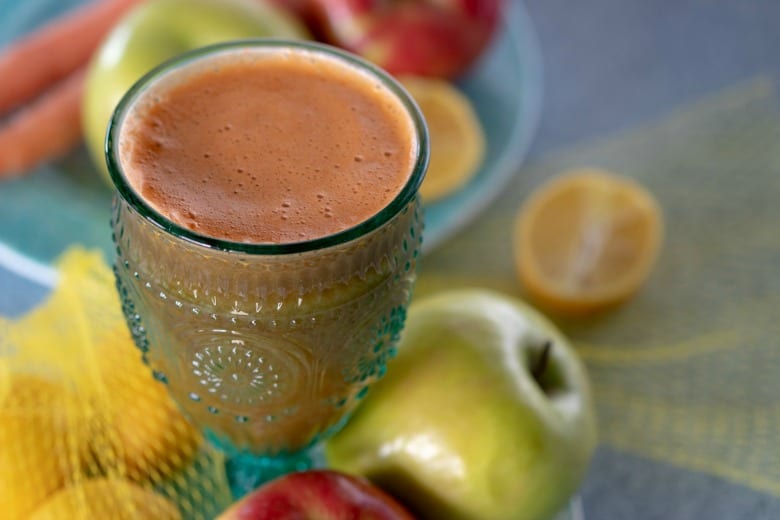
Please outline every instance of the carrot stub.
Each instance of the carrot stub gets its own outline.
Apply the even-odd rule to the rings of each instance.
[[[86,71],[82,68],[54,87],[43,96],[21,109],[0,129],[0,179],[18,176],[41,162],[62,156],[79,143],[82,135],[80,112],[80,103]]]
[[[124,13],[139,0],[95,0],[72,11],[14,42],[4,50],[0,51],[0,78],[4,78],[0,91],[0,115],[38,96],[46,89],[84,65],[105,36]]]

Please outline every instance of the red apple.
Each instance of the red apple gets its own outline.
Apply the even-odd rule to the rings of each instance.
[[[412,516],[394,499],[364,479],[344,473],[328,470],[309,470],[285,475],[265,484],[236,503],[221,515],[217,520],[351,520],[413,520]]]
[[[310,10],[311,0],[271,0],[271,3],[275,4],[279,7],[299,16],[305,16]]]
[[[453,78],[464,73],[480,55],[489,42],[497,27],[503,0],[310,0],[316,16],[322,26],[320,32],[328,42],[363,56],[395,75],[408,74]]]
[[[315,37],[319,37],[318,30],[318,26],[314,4],[314,0],[271,0],[271,3],[294,16],[305,25]]]

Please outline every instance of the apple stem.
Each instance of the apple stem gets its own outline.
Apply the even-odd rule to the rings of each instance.
[[[552,341],[546,340],[542,347],[542,350],[532,371],[532,376],[537,382],[541,382],[541,379],[545,372],[549,363],[550,353],[552,346]]]

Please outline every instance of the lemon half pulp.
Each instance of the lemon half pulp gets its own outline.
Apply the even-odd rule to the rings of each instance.
[[[582,314],[607,308],[625,300],[637,291],[648,276],[657,257],[662,239],[662,225],[661,210],[653,197],[643,186],[628,178],[600,170],[588,169],[572,171],[554,179],[534,192],[518,213],[515,234],[515,254],[519,276],[529,295],[540,305],[550,310],[570,314]]]

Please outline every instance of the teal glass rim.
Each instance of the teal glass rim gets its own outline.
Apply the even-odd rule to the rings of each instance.
[[[377,229],[389,221],[406,207],[415,198],[428,166],[430,147],[427,126],[419,108],[409,93],[395,79],[382,69],[351,53],[319,42],[257,38],[236,40],[205,46],[179,55],[157,66],[144,75],[126,92],[117,105],[108,124],[104,148],[108,171],[119,196],[144,218],[160,229],[176,237],[207,248],[258,255],[280,255],[319,250],[348,242],[361,237]],[[200,234],[179,225],[162,215],[148,204],[128,183],[123,172],[117,151],[120,130],[125,116],[136,100],[157,80],[176,69],[220,53],[252,48],[257,49],[299,49],[336,58],[375,77],[398,98],[409,114],[416,132],[417,150],[412,172],[407,182],[392,201],[372,217],[352,227],[333,234],[306,241],[283,243],[248,243],[231,241]]]

